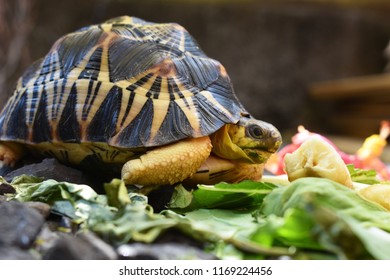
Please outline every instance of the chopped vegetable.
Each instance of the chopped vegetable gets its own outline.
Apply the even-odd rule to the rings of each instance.
[[[327,178],[351,188],[352,186],[352,181],[348,170],[342,159],[334,147],[327,142],[319,138],[313,137],[307,139],[299,148],[292,153],[286,154],[284,158],[286,172],[290,181],[305,177],[318,177]]]
[[[359,150],[354,154],[348,154],[342,151],[331,141],[327,138],[319,134],[308,131],[302,126],[298,126],[298,133],[292,137],[292,143],[285,146],[269,160],[265,167],[270,173],[277,175],[285,174],[284,157],[288,154],[293,152],[299,148],[308,138],[317,138],[327,143],[333,147],[341,157],[345,164],[351,164],[360,169],[371,169],[377,172],[379,179],[384,180],[390,180],[390,169],[381,161],[380,157],[386,144],[387,144],[386,139],[389,135],[390,131],[390,122],[384,120],[381,124],[380,132],[378,135],[374,134],[366,139]]]
[[[366,199],[377,203],[385,208],[390,211],[390,185],[388,184],[375,184],[362,189],[358,191],[359,194]]]

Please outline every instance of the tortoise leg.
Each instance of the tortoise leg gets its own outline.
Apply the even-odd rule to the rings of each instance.
[[[23,155],[25,151],[23,146],[21,144],[8,142],[0,142],[0,159],[4,164],[12,167],[20,160]]]
[[[188,139],[154,149],[137,159],[131,160],[124,164],[122,171],[122,179],[127,184],[150,185],[158,185],[173,184],[177,182],[180,182],[189,177],[196,172],[203,162],[209,157],[212,146],[209,137]]]
[[[210,185],[222,182],[233,183],[248,179],[249,180],[257,180],[261,179],[263,171],[264,164],[255,164],[243,163],[235,161],[224,159],[214,155],[211,155],[201,166],[195,174],[183,182],[186,186],[195,186],[198,184],[205,184]]]

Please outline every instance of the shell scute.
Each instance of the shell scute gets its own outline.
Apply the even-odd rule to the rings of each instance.
[[[143,73],[164,59],[166,55],[163,48],[154,43],[133,41],[125,38],[117,38],[111,45],[109,51],[110,81],[115,82],[121,80],[127,80],[140,74]]]
[[[97,47],[93,52],[88,61],[85,67],[80,74],[78,78],[79,79],[86,79],[97,80],[99,76],[100,71],[101,59],[103,51],[102,47]]]
[[[18,84],[21,84],[22,87],[25,87],[29,81],[37,75],[36,73],[41,70],[41,66],[43,61],[43,58],[42,58],[38,60],[37,60],[26,69],[19,81]]]
[[[114,86],[107,94],[92,119],[89,123],[87,128],[86,139],[91,142],[106,142],[115,134],[116,130],[116,126],[121,105],[122,97],[122,89],[118,87]]]
[[[55,45],[59,45],[58,46],[55,51],[58,55],[61,64],[62,76],[68,76],[70,71],[75,67],[79,65],[81,60],[85,59],[86,56],[90,50],[96,46],[103,32],[95,28],[92,28],[85,32],[77,32],[66,36]],[[50,57],[50,53],[49,55],[46,57]]]
[[[48,110],[47,101],[47,94],[45,90],[43,90],[41,94],[42,95],[36,108],[37,112],[35,115],[35,119],[33,123],[32,129],[32,133],[31,137],[33,142],[38,142],[36,143],[50,141],[52,137],[51,131],[51,127],[47,117],[47,108]]]
[[[80,125],[78,121],[77,114],[77,101],[78,89],[77,84],[74,84],[67,97],[66,103],[63,107],[62,113],[57,126],[57,131],[59,139],[64,142],[68,142],[72,143],[76,142],[80,142],[81,136]]]
[[[3,112],[0,117],[0,131],[2,138],[6,140],[27,139],[28,135],[28,131],[26,118],[27,98],[27,94],[26,90],[22,92],[16,92],[11,98],[6,105],[3,110]]]
[[[147,100],[143,105],[138,113],[136,118],[132,119],[132,121],[119,132],[116,136],[109,140],[109,143],[113,146],[121,146],[121,143],[125,143],[131,147],[145,147],[149,145],[149,140],[154,113],[153,108],[153,103],[151,99],[147,99]]]

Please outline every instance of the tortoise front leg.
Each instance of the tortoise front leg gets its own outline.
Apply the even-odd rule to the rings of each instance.
[[[180,182],[189,177],[196,172],[203,162],[209,157],[212,146],[209,137],[202,137],[200,138],[196,138],[188,139],[154,149],[141,156],[140,158],[131,160],[124,164],[122,171],[122,179],[127,184],[150,185],[159,185],[172,184]]]
[[[213,185],[221,182],[234,183],[244,180],[260,180],[263,174],[264,164],[257,164],[245,163],[224,159],[221,158],[212,154],[191,177],[184,181],[183,184],[189,186],[195,186],[199,184]]]
[[[5,165],[13,167],[22,157],[24,155],[25,151],[24,147],[21,144],[9,142],[0,142],[0,159]]]

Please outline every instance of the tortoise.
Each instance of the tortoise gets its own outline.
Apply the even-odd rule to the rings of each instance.
[[[230,78],[221,63],[208,57],[200,48],[194,38],[181,26],[175,23],[157,24],[134,17],[124,16],[83,28],[59,38],[54,44],[46,56],[32,64],[19,79],[14,92],[0,113],[0,158],[6,166],[14,166],[27,152],[45,157],[54,157],[66,164],[85,166],[94,161],[104,164],[114,164],[121,167],[121,177],[126,184],[147,185],[157,185],[172,184],[189,179],[195,182],[235,182],[245,179],[257,179],[261,177],[264,163],[281,146],[281,135],[273,125],[253,118],[243,107],[234,92]]]

